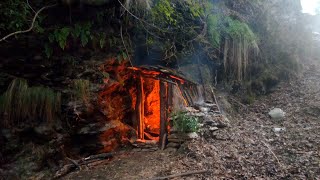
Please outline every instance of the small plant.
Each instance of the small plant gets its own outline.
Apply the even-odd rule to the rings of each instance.
[[[4,114],[6,117],[4,121],[2,122],[5,126],[10,127],[14,125],[18,126],[22,123],[39,120],[46,120],[47,122],[51,122],[56,119],[57,115],[60,113],[61,97],[61,93],[55,93],[52,89],[44,87],[28,87],[27,81],[23,79],[16,79],[12,81],[7,90],[0,98],[0,114]]]
[[[173,125],[178,131],[186,133],[187,132],[197,132],[199,129],[199,122],[197,117],[193,116],[187,114],[187,112],[176,112],[171,115],[171,120],[172,118]]]

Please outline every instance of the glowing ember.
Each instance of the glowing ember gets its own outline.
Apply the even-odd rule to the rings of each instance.
[[[160,131],[160,82],[161,81],[148,78],[146,78],[142,81],[144,81],[145,97],[144,108],[144,114],[145,132],[150,133],[151,133],[158,136]]]

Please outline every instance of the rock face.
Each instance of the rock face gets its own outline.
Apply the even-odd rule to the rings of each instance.
[[[275,108],[271,110],[268,114],[272,119],[276,120],[280,120],[284,118],[285,117],[285,113],[282,109],[278,108]]]

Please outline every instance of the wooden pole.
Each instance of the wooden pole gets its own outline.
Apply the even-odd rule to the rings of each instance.
[[[143,80],[140,73],[139,75],[138,73],[137,86],[137,96],[135,110],[136,108],[136,116],[137,126],[136,126],[138,133],[138,138],[142,140],[144,139],[144,93],[143,84]]]
[[[142,76],[140,76],[141,93],[141,97],[140,112],[140,138],[142,140],[144,140],[144,128],[145,130],[144,125],[145,127],[144,122],[144,104],[145,100],[144,87],[143,88],[144,82]]]
[[[165,147],[167,130],[167,126],[168,110],[167,104],[168,102],[168,85],[167,83],[160,80],[160,94],[159,92],[160,100],[160,127],[159,146],[161,149]]]

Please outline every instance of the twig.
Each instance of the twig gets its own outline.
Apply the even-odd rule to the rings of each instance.
[[[67,159],[71,161],[72,163],[73,164],[68,164],[64,165],[61,169],[56,172],[54,178],[55,179],[59,178],[69,173],[75,169],[77,167],[81,170],[80,166],[83,165],[87,165],[91,163],[103,160],[109,158],[113,157],[113,153],[101,153],[103,154],[94,155],[88,156],[90,157],[83,158],[79,160],[73,160],[67,157]]]
[[[11,33],[7,35],[1,39],[0,38],[0,42],[1,42],[12,36],[19,34],[30,32],[34,27],[35,22],[37,17],[38,17],[39,13],[46,9],[56,6],[58,4],[52,4],[54,5],[49,5],[41,8],[40,10],[36,12],[35,16],[33,18],[31,26],[26,30],[18,31]]]
[[[65,157],[70,161],[74,164],[74,165],[78,167],[80,171],[82,170],[81,166],[74,160],[68,157]]]
[[[29,3],[29,0],[26,0],[28,6],[35,14],[36,12],[35,11]]]
[[[166,179],[178,177],[191,175],[194,174],[200,174],[207,173],[210,171],[206,170],[202,170],[198,171],[194,171],[182,173],[173,175],[166,176],[160,177],[156,177],[149,180],[164,180]]]
[[[133,64],[132,64],[130,56],[127,48],[124,41],[122,30],[122,24],[120,27],[120,33],[123,45],[124,45],[126,51],[127,57],[128,55],[128,59],[129,61],[131,66],[133,67]]]
[[[151,24],[144,20],[138,17],[131,12],[122,4],[120,0],[118,0],[119,3],[125,10],[126,11],[133,17],[138,20],[146,24],[159,30],[159,31],[163,31],[163,32],[165,31],[160,28],[152,24]]]
[[[275,153],[274,153],[270,147],[266,142],[262,141],[261,141],[264,145],[265,146],[267,147],[269,151],[274,157],[277,161],[277,162],[281,169],[283,169],[283,167]]]

